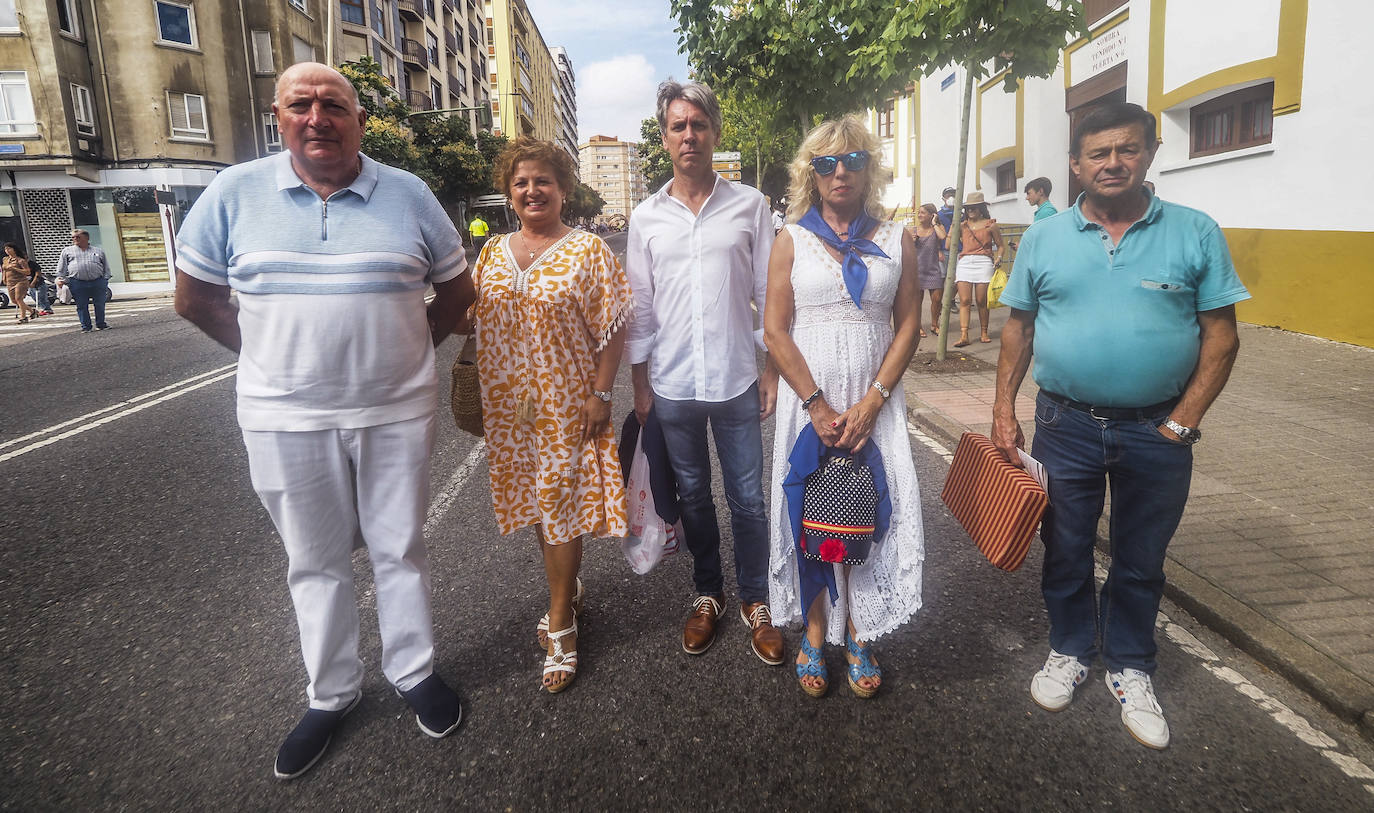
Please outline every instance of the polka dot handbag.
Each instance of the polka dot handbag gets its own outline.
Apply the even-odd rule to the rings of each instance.
[[[812,472],[805,481],[802,517],[802,553],[805,558],[817,561],[853,565],[863,564],[868,557],[872,545],[877,516],[878,494],[871,468],[856,462],[848,456],[832,452],[816,471]]]

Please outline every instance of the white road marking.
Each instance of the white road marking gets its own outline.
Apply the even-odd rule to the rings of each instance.
[[[176,398],[236,374],[237,363],[185,379],[179,382],[139,396],[0,444],[0,449],[32,440],[29,444],[0,455],[0,463],[141,411],[150,407]],[[59,431],[73,426],[65,431]]]
[[[1340,752],[1337,741],[1311,724],[1308,720],[1262,690],[1232,668],[1222,665],[1218,656],[1186,629],[1173,622],[1165,613],[1159,612],[1156,619],[1156,627],[1185,652],[1198,659],[1204,669],[1248,699],[1305,744],[1314,748],[1350,778],[1358,780],[1374,780],[1374,770],[1356,758]],[[1098,582],[1106,581],[1107,571],[1100,563],[1095,563],[1095,574]],[[1374,794],[1374,785],[1364,785],[1365,789]]]
[[[486,448],[484,439],[479,439],[467,456],[450,477],[448,481],[432,499],[423,529],[423,535],[427,539],[433,531],[435,525],[447,512],[472,473],[484,458]],[[360,609],[375,609],[376,590],[374,581],[369,580],[358,596]],[[360,562],[367,555],[364,548],[354,551],[355,563]]]
[[[953,460],[953,454],[948,451],[939,441],[927,435],[915,424],[909,421],[907,427],[910,435],[929,448],[937,454],[948,463]]]

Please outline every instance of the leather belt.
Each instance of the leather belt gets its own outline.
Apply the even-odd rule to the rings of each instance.
[[[1050,400],[1063,406],[1085,413],[1098,420],[1131,420],[1135,421],[1153,419],[1167,415],[1179,401],[1178,396],[1150,406],[1130,408],[1098,406],[1078,401],[1043,389],[1039,392]]]

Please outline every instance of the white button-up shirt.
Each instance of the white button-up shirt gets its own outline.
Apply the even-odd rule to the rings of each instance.
[[[715,187],[696,215],[681,201],[669,195],[672,181],[635,208],[630,220],[626,260],[636,316],[628,328],[626,350],[631,364],[650,362],[649,375],[655,394],[668,399],[722,402],[741,395],[758,377],[755,349],[764,349],[762,323],[767,282],[767,268],[774,237],[767,200],[754,188],[717,178]]]

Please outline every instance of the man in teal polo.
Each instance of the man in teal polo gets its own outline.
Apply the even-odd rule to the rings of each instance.
[[[1043,176],[1028,181],[1024,189],[1026,201],[1032,206],[1034,211],[1033,218],[1033,223],[1038,222],[1057,213],[1057,208],[1048,200],[1052,189],[1052,183],[1048,178]]]
[[[1163,588],[1165,551],[1185,508],[1201,418],[1223,388],[1238,352],[1234,304],[1250,296],[1237,277],[1220,227],[1204,213],[1159,200],[1141,186],[1157,148],[1155,117],[1134,103],[1104,105],[1084,118],[1073,135],[1070,165],[1085,191],[1063,216],[1046,219],[1026,231],[1002,302],[1013,308],[1002,336],[991,438],[1011,463],[1020,465],[1016,450],[1025,444],[1013,404],[1033,354],[1038,393],[1033,454],[1048,471],[1050,504],[1040,532],[1046,550],[1041,584],[1050,621],[1050,655],[1031,683],[1032,699],[1050,712],[1067,708],[1097,653],[1105,662],[1107,687],[1119,705],[1124,726],[1139,742],[1155,749],[1168,746],[1169,729],[1151,684],[1155,666],[1154,624]],[[1094,588],[1093,549],[1108,482],[1111,487],[1111,564],[1099,597]]]

